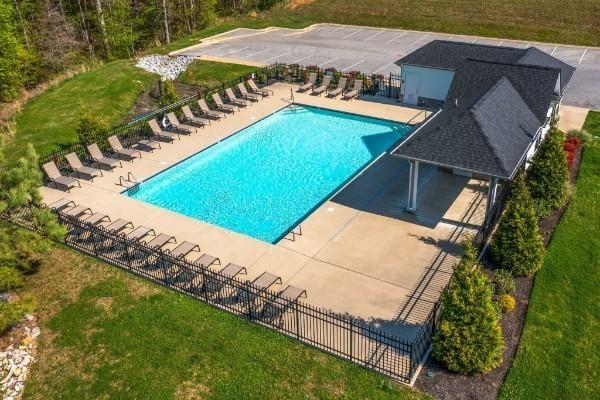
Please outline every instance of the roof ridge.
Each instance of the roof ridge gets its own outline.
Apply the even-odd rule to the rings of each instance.
[[[457,45],[461,45],[475,47],[499,48],[503,49],[514,50],[522,52],[527,49],[517,48],[519,47],[504,46],[487,44],[457,41],[445,40],[440,39],[436,39],[429,43],[437,42],[453,44]]]
[[[560,69],[555,67],[550,67],[532,64],[522,64],[514,62],[504,62],[485,60],[475,58],[471,57],[467,57],[464,61],[470,61],[483,63],[490,64],[502,65],[507,66],[520,67],[538,69],[552,71],[560,71]],[[517,60],[518,62],[522,57]]]

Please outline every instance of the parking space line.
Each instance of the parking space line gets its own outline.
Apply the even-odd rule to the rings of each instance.
[[[360,29],[358,30],[340,38],[340,39],[344,40],[348,38],[357,33],[364,31],[364,29]]]
[[[552,52],[551,51],[551,55],[554,55],[555,51],[557,50],[558,46],[555,46]]]
[[[370,36],[363,40],[364,41],[368,41],[377,36],[383,33],[384,31],[382,30]]]
[[[372,72],[375,73],[376,73],[387,68],[387,67],[391,66],[395,64],[396,63],[393,62],[389,63],[379,68]]]
[[[397,39],[398,39],[406,34],[407,33],[406,31],[397,36],[387,41],[386,43],[391,43],[395,41]]]
[[[270,61],[283,56],[286,55],[291,54],[291,52],[288,52],[281,54],[267,59],[262,61],[265,62]]]
[[[341,70],[342,72],[347,70],[360,64],[364,62],[365,61],[364,59],[359,61],[358,62],[347,67]]]
[[[431,35],[427,34],[423,36],[416,40],[407,47],[411,47],[416,44],[422,40],[423,40],[430,36]]]
[[[295,64],[312,57],[316,55],[317,54],[313,54],[309,55],[293,61],[292,63],[291,61],[291,64]]]
[[[327,33],[332,34],[340,30],[344,29],[344,27],[340,27],[336,29],[331,30],[333,31],[331,31]]]
[[[251,57],[255,56],[259,54],[261,54],[270,50],[271,50],[270,47],[269,49],[263,50],[256,53],[251,54],[246,56],[247,57]]]
[[[504,40],[501,40],[498,44],[498,46],[501,46],[504,42]]]
[[[473,43],[477,42],[478,38],[474,38],[471,43]]]
[[[333,61],[339,58],[340,57],[334,57],[318,65],[318,67],[320,67]]]
[[[581,56],[579,60],[579,64],[581,64],[583,59],[586,54],[588,49],[586,48]]]
[[[527,48],[531,47],[531,43],[529,42],[528,41],[525,47],[527,50]]]

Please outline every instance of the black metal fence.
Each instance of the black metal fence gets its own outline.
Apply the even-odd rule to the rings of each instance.
[[[412,340],[405,340],[385,332],[368,323],[337,314],[302,302],[281,297],[278,293],[253,286],[249,281],[228,277],[202,265],[172,256],[168,251],[152,247],[106,230],[102,227],[88,224],[81,220],[58,212],[58,221],[67,228],[66,244],[80,251],[169,288],[183,293],[261,325],[266,326],[314,347],[388,376],[400,382],[409,383],[428,351],[438,312],[438,306],[434,307],[426,321]],[[36,230],[33,215],[35,207],[22,207],[18,212],[1,214],[2,218],[29,229]]]

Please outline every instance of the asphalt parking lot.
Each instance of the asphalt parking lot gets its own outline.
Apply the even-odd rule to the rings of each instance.
[[[202,43],[174,53],[182,55],[199,56],[203,55],[269,64],[274,62],[295,63],[325,67],[333,67],[345,71],[357,70],[367,73],[378,73],[386,75],[392,72],[396,73],[400,72],[400,67],[394,64],[396,60],[435,39],[449,40],[518,47],[524,48],[534,46],[577,68],[563,99],[564,104],[585,108],[600,109],[600,48],[589,48],[509,40],[499,40],[466,36],[418,32],[410,31],[325,24],[317,24],[305,29],[299,30],[280,28],[272,28],[264,30],[240,29],[206,40]]]

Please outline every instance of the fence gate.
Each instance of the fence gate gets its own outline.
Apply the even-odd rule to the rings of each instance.
[[[402,75],[392,73],[391,72],[389,76],[388,93],[388,97],[397,99],[400,98],[401,76]]]

